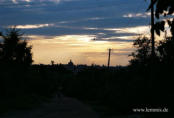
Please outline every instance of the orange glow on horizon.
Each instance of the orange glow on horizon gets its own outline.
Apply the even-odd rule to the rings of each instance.
[[[109,48],[116,50],[112,52],[111,59],[111,64],[112,66],[121,65],[127,65],[128,63],[129,57],[128,59],[128,54],[130,54],[132,50],[132,42],[119,42],[99,41],[95,41],[91,40],[96,36],[92,35],[67,35],[51,37],[46,37],[37,35],[33,35],[31,36],[27,36],[31,39],[35,39],[33,40],[29,40],[29,44],[33,46],[32,53],[33,51],[34,64],[41,64],[39,63],[46,64],[50,64],[50,61],[53,60],[57,63],[61,63],[66,64],[71,58],[75,64],[85,64],[89,65],[93,64],[106,65],[107,61],[108,51]]]

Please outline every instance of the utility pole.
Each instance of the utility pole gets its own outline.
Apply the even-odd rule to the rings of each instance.
[[[110,66],[110,59],[111,53],[111,49],[109,49],[108,62],[108,69]]]
[[[151,6],[152,4],[151,9],[151,36],[152,46],[152,50],[151,55],[152,53],[152,59],[154,59],[155,53],[155,35],[154,22],[154,18],[155,20],[154,15],[154,0],[151,0]]]
[[[165,34],[164,39],[167,39],[167,30],[165,30]]]
[[[148,83],[148,88],[152,88],[150,87],[154,86],[154,82],[153,82],[155,78],[154,75],[154,70],[155,56],[155,29],[154,25],[155,27],[154,23],[155,25],[154,20],[155,20],[154,15],[154,0],[151,0],[151,45],[152,43],[151,47],[152,45],[151,49],[152,47],[151,52],[151,58],[150,62],[151,60],[150,64],[151,62],[150,71],[150,79],[147,79]]]

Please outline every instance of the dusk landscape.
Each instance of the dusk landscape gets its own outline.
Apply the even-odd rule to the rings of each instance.
[[[173,102],[174,98],[174,89],[173,85],[174,71],[174,0],[76,0],[0,0],[0,118],[173,118],[174,114],[174,106]]]

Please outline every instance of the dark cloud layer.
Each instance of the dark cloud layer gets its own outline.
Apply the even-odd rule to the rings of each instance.
[[[54,24],[54,25],[32,29],[24,29],[23,31],[28,34],[33,35],[49,35],[47,36],[54,35],[52,36],[61,35],[84,34],[92,35],[96,35],[102,39],[108,38],[114,36],[128,36],[133,34],[125,33],[116,33],[110,30],[103,30],[106,28],[119,28],[139,26],[143,25],[147,25],[149,21],[148,18],[140,17],[134,17],[130,18],[126,17],[123,17],[123,15],[131,13],[145,13],[148,3],[143,0],[58,0],[31,0],[27,2],[24,0],[16,0],[16,4],[10,0],[0,0],[0,30],[9,26],[14,25],[18,26],[19,25],[25,25],[48,24]],[[122,39],[113,39],[112,41],[122,41]],[[106,35],[99,35],[97,34],[102,33]],[[123,41],[131,41],[132,39],[128,40]]]

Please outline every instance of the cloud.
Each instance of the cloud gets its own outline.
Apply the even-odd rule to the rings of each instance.
[[[125,27],[121,28],[106,28],[103,30],[110,31],[115,31],[115,33],[124,33],[137,34],[149,34],[150,30],[150,27],[148,26],[137,26],[133,27],[127,27],[123,28]]]
[[[23,29],[34,29],[46,27],[54,26],[54,24],[37,24],[33,25],[19,25],[15,26],[16,27],[14,28]],[[14,27],[14,26],[8,26],[8,28]]]
[[[62,0],[52,0],[53,2],[58,3]]]
[[[135,17],[139,18],[138,17],[146,18],[150,16],[150,12],[146,12],[148,13],[138,13],[134,14],[136,13],[132,13],[124,14],[123,17],[126,18],[137,18]]]
[[[28,2],[26,3],[33,2],[48,2],[59,3],[64,0],[36,0],[38,1],[34,0],[10,0],[15,4],[17,4],[21,2]],[[4,1],[5,0],[1,1],[4,2]]]
[[[17,0],[13,0],[11,1],[15,4],[18,4]]]
[[[139,36],[111,36],[113,37],[104,38],[101,40],[111,41],[124,42],[132,42]]]
[[[48,2],[46,1],[51,2],[58,3],[62,1],[63,0],[40,0],[40,2]]]
[[[31,2],[31,0],[13,0],[11,1],[15,4],[19,4],[17,3],[21,1],[24,2],[22,1],[27,2]]]
[[[86,19],[87,20],[101,20],[106,18],[97,17],[94,17]]]
[[[31,2],[31,0],[24,0],[27,2]]]

